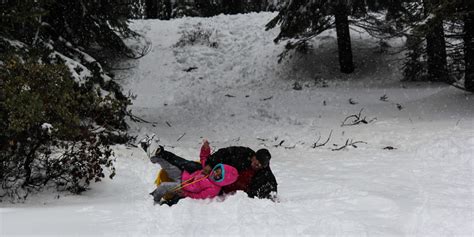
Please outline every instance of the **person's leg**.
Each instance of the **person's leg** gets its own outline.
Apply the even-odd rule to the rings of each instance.
[[[181,182],[181,178],[182,170],[178,167],[172,164],[160,156],[154,156],[150,158],[150,159],[152,163],[158,163],[161,167],[161,168],[165,170],[169,178],[170,178],[174,181],[179,182]]]
[[[153,159],[157,159],[162,158],[162,159],[167,161],[168,162],[172,165],[178,168],[182,171],[186,170],[190,173],[192,173],[198,170],[202,170],[202,165],[200,163],[193,161],[187,160],[172,153],[168,151],[166,151],[161,147],[160,146],[160,151],[155,156],[150,159],[153,163]]]
[[[164,196],[166,192],[172,189],[181,184],[180,182],[163,182],[151,193],[149,194],[153,196],[155,202],[160,202],[162,197]]]

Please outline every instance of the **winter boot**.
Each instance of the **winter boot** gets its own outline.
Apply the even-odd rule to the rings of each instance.
[[[140,141],[140,145],[143,150],[148,153],[148,149],[153,141],[153,139],[155,136],[153,133],[151,136],[147,135],[141,140]]]

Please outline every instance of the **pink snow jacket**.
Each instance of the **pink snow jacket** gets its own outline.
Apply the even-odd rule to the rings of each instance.
[[[214,197],[218,195],[222,187],[233,183],[237,180],[238,176],[238,171],[233,167],[228,165],[218,164],[216,167],[220,166],[223,170],[223,179],[216,181],[211,178],[212,175],[202,180],[192,184],[186,186],[186,183],[190,183],[201,178],[205,177],[201,170],[196,171],[190,174],[189,172],[185,171],[182,174],[182,181],[185,185],[182,190],[183,192],[183,196],[195,199],[203,199],[210,198]],[[210,149],[201,148],[200,156],[203,167],[205,166],[205,163],[210,154]]]
[[[222,186],[228,185],[236,181],[238,177],[238,173],[236,169],[231,166],[219,164],[218,166],[222,166],[224,170],[224,176],[223,180],[219,181],[215,181],[210,176],[197,182],[189,185],[184,186],[182,190],[183,192],[183,196],[188,197],[195,199],[203,199],[210,198],[214,197],[218,195],[220,191]],[[200,179],[206,176],[199,170],[190,174],[186,171],[183,172],[182,177],[182,181],[187,183],[187,181],[191,182]]]

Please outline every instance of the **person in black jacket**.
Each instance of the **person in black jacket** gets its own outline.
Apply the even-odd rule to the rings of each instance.
[[[209,173],[212,167],[220,163],[229,165],[235,167],[239,173],[239,178],[234,185],[229,185],[233,187],[225,188],[224,186],[224,191],[229,192],[237,190],[242,190],[246,192],[249,197],[266,198],[273,199],[277,191],[277,184],[276,179],[269,166],[271,157],[270,152],[266,149],[261,149],[256,152],[247,147],[239,147],[235,146],[220,149],[214,153],[207,159],[206,164],[203,170],[204,173]]]

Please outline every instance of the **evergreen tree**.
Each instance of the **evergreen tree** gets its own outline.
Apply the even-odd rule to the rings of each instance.
[[[439,7],[441,6],[438,0],[430,0],[428,1],[424,1],[426,16],[428,20],[426,24],[427,28],[425,29],[426,35],[427,64],[428,68],[428,73],[429,79],[433,81],[437,81],[450,82],[447,69],[447,64],[446,45],[443,24],[443,17],[439,15],[435,17],[429,18],[429,15]]]
[[[262,11],[263,8],[262,3],[263,5],[263,0],[254,0],[252,1],[253,9],[254,11],[258,12]]]
[[[469,91],[474,92],[474,12],[470,11],[465,14],[464,19],[464,48],[465,70],[465,89]]]
[[[286,50],[296,49],[305,45],[307,40],[317,35],[330,28],[335,24],[338,40],[338,49],[341,72],[348,73],[353,72],[354,68],[352,57],[352,53],[349,30],[349,24],[348,17],[352,10],[352,1],[337,0],[339,1],[319,0],[315,1],[296,0],[287,2],[287,3],[276,17],[267,24],[267,29],[275,27],[279,23],[281,23],[280,29],[280,33],[275,40],[275,43],[282,39],[295,37],[296,41],[290,41],[287,45]],[[282,54],[283,56],[288,52],[286,51]]]
[[[223,13],[228,14],[235,14],[242,13],[243,11],[243,1],[241,0],[224,0],[223,2],[222,0],[222,5]]]
[[[154,19],[158,18],[158,0],[146,0],[145,2],[145,6],[146,18],[149,19]]]
[[[213,4],[211,0],[196,0],[196,8],[200,11],[201,15],[205,17],[209,17],[214,15],[216,14],[216,10],[215,12],[217,6]]]
[[[423,2],[424,12],[423,16],[417,19],[409,26],[413,29],[411,35],[415,35],[421,39],[426,39],[426,47],[427,63],[428,79],[446,82],[452,84],[460,78],[464,76],[464,86],[466,90],[472,90],[472,73],[473,69],[472,56],[473,49],[472,40],[472,15],[474,11],[473,2],[468,0],[431,0]],[[406,64],[412,64],[409,59]]]
[[[349,24],[348,18],[349,12],[348,6],[341,2],[334,6],[334,10],[336,29],[338,46],[339,60],[340,68],[341,72],[346,73],[351,73],[354,71],[354,67],[352,57],[352,52],[350,35]]]
[[[403,1],[401,0],[389,0],[387,1],[382,1],[382,2],[378,4],[383,8],[387,9],[386,18],[388,20],[396,20],[400,19],[401,16],[403,11],[404,11],[403,6],[402,7]]]
[[[122,93],[121,88],[103,68],[102,60],[97,60],[92,56],[110,52],[131,57],[138,56],[123,43],[123,38],[137,36],[128,27],[127,19],[130,13],[129,1],[114,2],[106,0],[94,1],[41,0],[29,0],[21,1],[5,0],[0,2],[0,74],[1,81],[0,86],[0,197],[26,198],[31,191],[38,190],[47,185],[55,185],[58,189],[79,193],[85,190],[91,181],[98,181],[105,177],[104,168],[110,168],[110,178],[115,174],[110,145],[118,142],[122,143],[131,139],[126,133],[127,125],[124,119],[131,114],[127,109],[130,99]]]
[[[172,15],[172,5],[171,0],[160,0],[158,6],[158,18],[162,20],[170,20]]]

